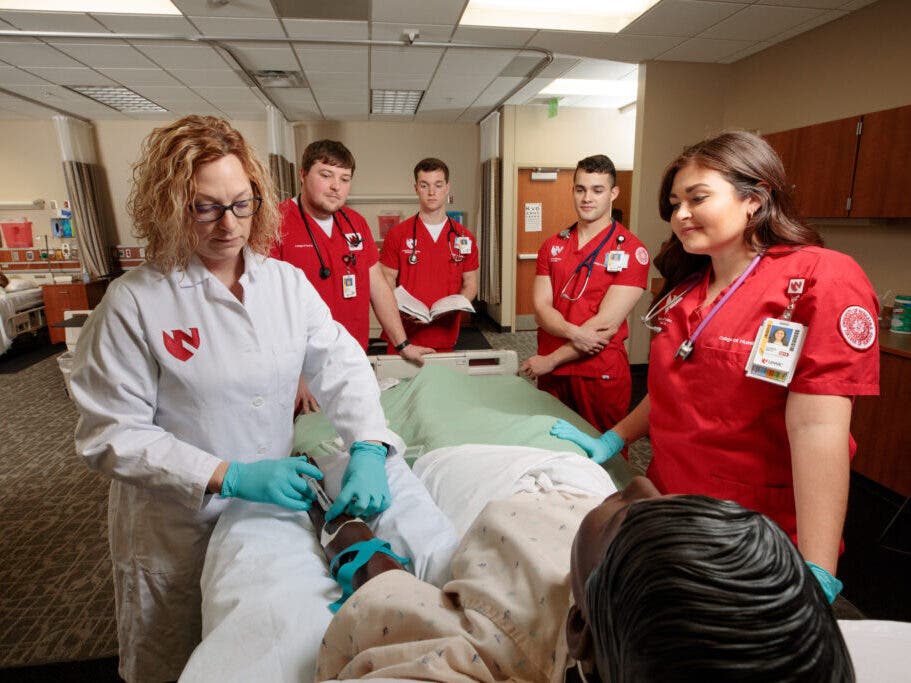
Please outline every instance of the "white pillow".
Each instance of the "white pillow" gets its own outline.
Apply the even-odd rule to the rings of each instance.
[[[38,286],[36,282],[30,278],[11,278],[8,284],[5,288],[6,292],[10,293],[25,290],[37,288]]]

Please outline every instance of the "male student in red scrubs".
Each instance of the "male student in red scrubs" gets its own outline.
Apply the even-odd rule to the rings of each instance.
[[[574,174],[573,199],[578,219],[575,224],[546,240],[539,250],[533,292],[533,300],[538,327],[538,353],[523,363],[520,370],[526,377],[537,378],[539,388],[555,396],[599,429],[608,429],[627,413],[631,398],[631,381],[628,357],[623,341],[628,337],[627,317],[643,293],[647,283],[649,256],[643,244],[628,230],[611,217],[612,202],[619,195],[614,164],[606,155],[595,155],[579,161]]]
[[[303,154],[301,164],[301,193],[295,198],[289,198],[280,204],[283,219],[280,241],[273,246],[271,256],[300,267],[330,309],[333,319],[341,323],[366,351],[369,339],[369,305],[373,306],[376,316],[387,335],[403,358],[420,363],[422,355],[433,350],[409,342],[401,323],[393,293],[380,270],[377,248],[365,217],[345,206],[355,168],[354,156],[342,143],[331,140],[320,140],[309,144]],[[302,385],[298,395],[298,408],[306,412],[318,409],[316,401]]]
[[[391,229],[385,238],[380,261],[382,271],[390,287],[400,286],[429,307],[443,297],[460,293],[470,301],[478,294],[478,246],[473,234],[446,214],[445,207],[450,192],[449,169],[443,161],[435,158],[424,158],[414,168],[415,189],[419,202],[419,212]],[[428,324],[403,315],[404,328],[410,342],[432,348],[439,352],[452,351],[458,337],[462,313],[455,311],[437,317]],[[391,351],[396,348],[395,339],[384,333]]]

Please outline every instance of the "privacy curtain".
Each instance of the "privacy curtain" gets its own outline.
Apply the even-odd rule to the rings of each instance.
[[[294,157],[294,137],[292,128],[284,118],[279,110],[269,104],[266,114],[267,134],[269,149],[269,168],[275,189],[280,201],[296,194],[296,177],[294,163],[288,160]]]
[[[63,161],[63,168],[68,195],[71,203],[78,247],[82,265],[92,278],[110,274],[114,271],[113,252],[115,245],[111,237],[113,230],[105,227],[103,218],[101,197],[103,188],[101,170],[97,163],[93,130],[91,124],[64,116],[54,116],[54,122]]]
[[[497,305],[501,303],[501,256],[502,232],[500,202],[501,192],[501,167],[499,158],[491,158],[482,163],[481,213],[478,228],[478,237],[481,253],[479,299],[489,304]]]

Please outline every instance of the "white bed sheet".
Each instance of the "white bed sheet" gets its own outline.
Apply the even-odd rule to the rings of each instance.
[[[12,317],[17,313],[43,305],[43,297],[41,288],[34,288],[12,292],[6,292],[0,289],[0,354],[5,353],[12,344],[12,340],[15,336],[15,331],[12,326]]]

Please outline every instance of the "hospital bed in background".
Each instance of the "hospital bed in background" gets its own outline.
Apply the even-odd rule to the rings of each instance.
[[[439,354],[429,359],[421,371],[393,356],[370,357],[383,390],[381,400],[389,425],[407,443],[406,460],[460,535],[464,532],[487,501],[523,490],[555,488],[605,496],[627,484],[632,475],[623,458],[613,458],[606,470],[589,461],[572,443],[549,436],[549,427],[559,417],[594,435],[594,428],[556,399],[516,376],[516,352],[492,350]],[[310,680],[322,634],[332,616],[325,607],[340,595],[332,579],[324,578],[325,605],[297,605],[292,598],[301,568],[318,557],[319,549],[305,514],[233,500],[217,524],[210,543],[203,578],[203,636],[180,681]],[[904,680],[903,652],[911,647],[911,624],[869,621],[842,625],[861,681],[883,682]],[[319,413],[299,417],[295,424],[294,448],[326,463],[335,457],[342,445],[329,421]]]
[[[22,334],[34,333],[46,325],[43,297],[41,288],[37,285],[26,280],[11,278],[10,283],[6,289],[0,287],[0,355],[6,352],[12,344],[13,339]]]

